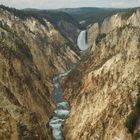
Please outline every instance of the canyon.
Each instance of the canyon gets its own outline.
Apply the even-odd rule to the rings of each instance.
[[[55,111],[54,112],[53,116],[50,120],[49,124],[52,129],[53,134],[53,138],[56,140],[64,140],[64,136],[62,131],[64,122],[65,120],[68,116],[70,112],[70,108],[68,103],[65,99],[64,101],[63,93],[63,90],[61,86],[61,81],[70,74],[77,65],[78,61],[76,64],[71,65],[70,70],[69,70],[66,72],[62,74],[60,74],[54,77],[53,79],[54,87],[53,96],[55,101],[56,107]],[[77,41],[77,44],[79,48],[82,51],[80,52],[87,50],[88,48],[86,33],[86,31],[81,31],[79,34]]]
[[[126,12],[116,12],[112,15],[106,18],[105,16],[101,23],[97,22],[91,23],[85,28],[80,28],[78,21],[74,21],[74,17],[63,12],[72,10],[64,9],[53,12],[31,10],[35,13],[33,15],[29,9],[24,11],[10,8],[4,6],[0,6],[0,140],[77,140],[140,140],[140,9],[136,8]],[[56,18],[58,13],[62,16],[55,21],[52,17]]]
[[[139,19],[140,15],[140,11],[138,10],[125,20],[118,14],[104,20],[104,21],[100,26],[97,22],[88,29],[88,40],[90,52],[87,56],[82,59],[82,61],[71,74],[67,77],[63,83],[65,99],[69,102],[71,109],[70,115],[66,121],[64,127],[65,139],[68,140],[140,140],[140,114],[139,116],[140,104],[139,100],[140,98],[139,83],[140,77],[139,73],[140,69],[140,29],[139,27],[140,23]]]
[[[70,68],[70,64],[76,63],[80,58],[78,54],[78,51],[74,45],[68,40],[61,35],[50,22],[44,19],[45,25],[44,25],[37,19],[33,17],[24,17],[24,19],[15,13],[5,9],[2,7],[0,10],[0,41],[1,39],[0,48],[0,112],[0,139],[3,140],[30,139],[28,140],[34,139],[39,140],[52,139],[51,132],[49,125],[49,120],[52,114],[55,107],[54,101],[52,97],[53,85],[53,77],[58,74],[66,71]]]

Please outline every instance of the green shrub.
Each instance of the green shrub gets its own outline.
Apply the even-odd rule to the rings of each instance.
[[[106,37],[106,34],[104,32],[103,34],[99,34],[96,39],[96,45],[98,45],[101,40]]]
[[[14,8],[10,8],[3,5],[0,5],[0,8],[5,10],[9,12],[14,14],[16,16],[20,18],[25,20],[27,18],[32,17],[36,19],[37,21],[38,19],[38,23],[39,21],[42,25],[46,26],[46,22],[44,21],[43,16],[42,18],[39,14],[32,11],[28,11],[20,10]]]
[[[133,109],[133,110],[127,118],[125,124],[125,125],[130,133],[133,134],[138,121],[139,121],[140,115],[140,98],[139,96],[136,102],[136,104]]]
[[[133,8],[131,9],[127,9],[123,12],[121,14],[122,19],[127,20],[131,15],[132,17],[132,14],[136,12],[138,8]]]
[[[70,78],[70,79],[77,76],[77,74],[75,70],[73,70],[69,73],[68,78]]]
[[[7,31],[11,31],[10,30],[9,26],[5,23],[4,24],[1,20],[0,22],[0,28],[1,28]]]
[[[140,133],[136,133],[134,136],[134,140],[139,140],[140,138]]]

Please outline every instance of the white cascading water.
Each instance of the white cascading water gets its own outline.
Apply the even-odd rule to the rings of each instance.
[[[83,31],[81,31],[79,35],[77,40],[77,44],[80,50],[83,51],[87,49],[88,48],[87,39],[86,40],[87,36],[87,31],[85,30]]]
[[[69,74],[71,70],[63,74],[61,74],[53,78],[54,85],[54,89],[53,93],[55,102],[56,104],[56,108],[54,112],[53,116],[50,120],[49,124],[52,129],[52,132],[54,140],[64,140],[64,138],[62,132],[63,123],[69,114],[70,110],[69,105],[64,99],[63,96],[63,92],[60,82],[63,78]]]

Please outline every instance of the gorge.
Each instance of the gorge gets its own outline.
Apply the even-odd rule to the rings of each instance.
[[[140,15],[140,11],[138,10],[125,19],[119,14],[114,15],[104,20],[105,21],[101,24],[96,23],[91,26],[88,31],[88,39],[90,50],[90,54],[82,59],[82,62],[78,66],[73,72],[73,75],[68,77],[63,84],[64,90],[64,95],[66,100],[68,100],[71,108],[70,114],[64,125],[64,133],[66,137],[66,140],[117,140],[115,139],[124,140],[139,140],[140,124],[139,119],[140,121],[139,109],[140,111],[139,100],[139,83],[140,77],[139,73],[140,67],[140,27],[139,29],[140,21],[139,19]]]
[[[83,8],[48,10],[27,9],[19,10],[0,5],[0,10],[0,140],[90,140],[140,140],[140,8],[121,9]]]
[[[54,112],[53,116],[50,121],[49,124],[52,129],[52,133],[53,133],[54,140],[64,140],[64,137],[62,133],[63,124],[65,120],[68,116],[70,112],[70,108],[68,102],[65,101],[63,95],[63,90],[61,86],[61,80],[70,74],[72,70],[76,67],[77,64],[75,64],[71,69],[63,74],[59,74],[59,75],[54,77],[53,80],[54,87],[53,96],[55,101],[56,107],[55,111]],[[83,51],[86,50],[88,45],[87,44],[87,40],[86,31],[81,31],[78,37],[77,46],[78,44],[79,49]]]

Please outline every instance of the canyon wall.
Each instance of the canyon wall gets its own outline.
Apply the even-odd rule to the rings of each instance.
[[[137,10],[133,13],[132,12],[132,16],[131,13],[127,18],[127,14],[123,15],[122,13],[119,13],[110,17],[106,18],[103,22],[103,23],[100,24],[96,23],[90,26],[88,30],[88,39],[89,45],[91,49],[92,50],[94,51],[96,44],[96,40],[98,36],[100,38],[101,35],[106,34],[107,34],[113,30],[117,28],[123,27],[125,25],[130,25],[138,27],[140,27],[140,11],[139,9]]]
[[[105,20],[102,25],[94,24],[89,30],[89,42],[91,49],[89,56],[86,56],[77,67],[63,82],[65,98],[69,101],[71,108],[71,112],[69,117],[66,121],[64,127],[65,138],[68,140],[138,140],[140,136],[140,93],[140,31],[139,22],[140,12],[138,11],[129,18],[125,20],[126,25],[121,19],[121,24],[119,14]],[[96,42],[99,33],[105,33],[106,35],[101,38]]]
[[[40,20],[32,17],[32,16],[25,17],[24,13],[20,12],[17,10],[11,12],[4,7],[0,7],[0,73],[0,140],[22,140],[26,139],[31,140],[31,139],[38,140],[52,140],[51,133],[49,129],[48,121],[53,112],[54,107],[54,103],[51,95],[53,87],[52,80],[53,76],[59,73],[62,73],[70,68],[70,64],[75,63],[79,60],[78,52],[71,42],[66,39],[56,30],[52,24],[45,19]]]
[[[68,38],[69,40],[75,44],[77,43],[77,39],[80,31],[77,26],[69,22],[63,20],[59,21],[58,26],[58,27],[62,34]]]

